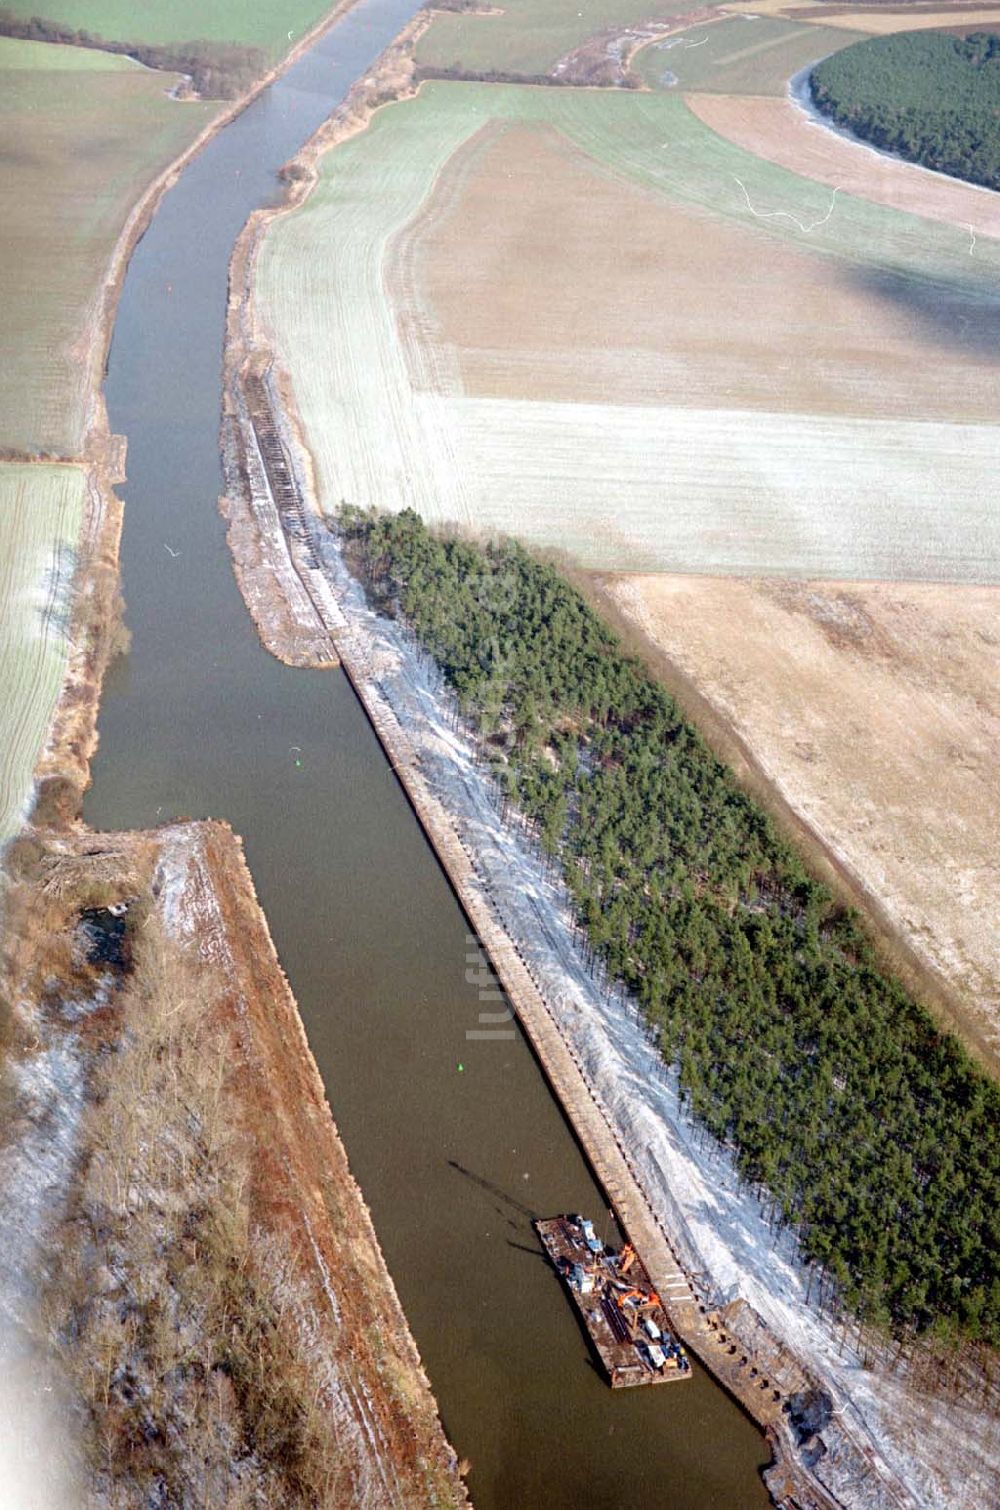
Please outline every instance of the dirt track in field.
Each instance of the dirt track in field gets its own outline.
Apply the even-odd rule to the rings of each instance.
[[[940,313],[940,335],[927,329],[901,299],[883,297],[845,264],[798,250],[761,231],[671,203],[662,196],[607,176],[550,129],[488,127],[455,156],[421,214],[396,243],[390,286],[415,388],[434,391],[456,370],[466,394],[487,397],[760,409],[880,418],[994,420],[996,411],[995,367],[974,346],[978,326],[960,301]]]
[[[1000,237],[1000,195],[944,177],[856,144],[813,121],[788,98],[693,93],[685,97],[687,105],[700,120],[723,138],[774,164],[867,200],[957,227],[963,235],[973,228],[977,236]]]
[[[801,583],[648,576],[616,578],[605,584],[613,606],[696,688],[720,722],[754,758],[762,774],[863,893],[879,899],[891,928],[952,988],[954,1024],[1000,1073],[1000,947],[993,924],[1000,907],[1000,801],[994,776],[1000,756],[1000,703],[995,679],[1000,632],[1000,591],[917,584]]]
[[[783,15],[791,19],[801,18],[820,21],[825,25],[883,35],[904,31],[928,29],[979,28],[988,29],[1000,22],[1000,6],[921,8],[907,4],[892,8],[877,5],[857,9],[822,5],[805,9],[787,5],[775,11],[769,9],[766,13]]]

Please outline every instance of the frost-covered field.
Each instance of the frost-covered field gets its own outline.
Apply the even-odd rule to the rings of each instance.
[[[70,584],[87,488],[82,470],[69,466],[1,465],[0,470],[0,845],[17,831],[30,798],[33,771],[47,733],[59,693],[68,651],[67,628]]]
[[[806,1302],[807,1278],[788,1235],[775,1241],[752,1194],[741,1185],[726,1154],[699,1136],[679,1104],[675,1079],[659,1076],[654,1051],[618,996],[596,984],[574,944],[566,897],[520,831],[501,822],[487,780],[443,693],[440,676],[396,622],[375,616],[344,568],[334,545],[324,542],[324,560],[345,615],[373,672],[370,695],[388,701],[419,754],[421,771],[452,818],[478,868],[487,895],[524,958],[552,1014],[583,1065],[598,1104],[623,1145],[629,1149],[651,1205],[708,1292],[725,1301],[742,1295],[827,1383],[852,1434],[875,1452],[884,1470],[909,1495],[902,1503],[926,1510],[973,1510],[993,1501],[1000,1474],[1000,1431],[995,1420],[981,1410],[912,1393],[897,1376],[864,1368],[835,1323]],[[844,1503],[853,1507],[876,1502],[844,1489]]]
[[[1000,427],[765,414],[748,412],[417,396],[412,407],[429,440],[424,454],[438,474],[427,479],[436,507],[424,517],[466,522],[544,545],[559,544],[587,565],[742,573],[767,572],[889,579],[996,580],[1000,570],[1000,516],[984,485],[1000,449]]]
[[[320,183],[302,208],[276,221],[263,240],[257,276],[258,307],[293,385],[325,502],[414,507],[429,520],[458,520],[570,549],[591,565],[718,572],[805,571],[814,576],[981,579],[995,569],[999,528],[988,502],[1000,427],[824,415],[750,412],[736,399],[712,409],[629,403],[627,393],[600,404],[472,397],[464,392],[455,350],[435,341],[434,316],[415,287],[404,311],[390,297],[402,237],[465,142],[497,120],[555,128],[592,161],[593,168],[746,226],[767,226],[781,247],[792,241],[819,254],[817,267],[831,270],[831,299],[847,258],[859,277],[946,281],[964,299],[990,299],[1000,270],[1000,242],[984,240],[970,259],[968,229],[938,224],[832,191],[743,152],[702,126],[678,98],[607,91],[545,90],[438,84],[377,114],[368,130],[325,156]],[[420,344],[431,391],[415,393],[405,347]],[[767,267],[746,268],[746,309],[752,315],[754,279],[768,277]],[[625,224],[595,227],[595,235],[629,234]]]

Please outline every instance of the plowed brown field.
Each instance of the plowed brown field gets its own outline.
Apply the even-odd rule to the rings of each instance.
[[[618,578],[607,585],[611,603],[699,694],[753,763],[861,892],[878,900],[891,928],[954,990],[953,1021],[966,1038],[1000,1072],[1000,947],[993,923],[1000,909],[1000,876],[995,837],[1000,827],[1000,796],[994,776],[1000,760],[1000,703],[996,673],[1000,628],[1000,591],[915,584],[802,583],[651,576]]]
[[[993,420],[996,414],[996,371],[988,355],[976,350],[978,320],[960,299],[938,312],[942,338],[932,339],[906,303],[877,293],[850,265],[798,249],[753,226],[726,221],[603,173],[550,128],[493,123],[454,156],[418,218],[400,235],[389,261],[389,278],[415,388],[447,392],[449,366],[468,395],[550,401],[765,409],[882,418]]]
[[[1000,7],[991,6],[969,7],[958,6],[924,10],[908,5],[891,8],[877,5],[858,9],[822,5],[805,11],[796,7],[782,7],[779,13],[795,19],[805,15],[826,25],[881,35],[922,29],[977,28],[988,29],[1000,22]]]
[[[850,141],[811,119],[792,100],[786,98],[694,93],[685,98],[690,109],[718,135],[768,161],[823,183],[888,207],[973,230],[977,236],[1000,237],[1000,194],[939,175]]]

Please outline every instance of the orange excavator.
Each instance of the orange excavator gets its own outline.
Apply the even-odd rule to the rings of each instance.
[[[659,1305],[659,1298],[655,1292],[645,1292],[635,1288],[620,1290],[610,1287],[608,1293],[613,1299],[615,1312],[617,1320],[616,1333],[624,1339],[635,1342],[640,1334],[640,1329],[644,1328],[645,1318],[650,1317]],[[658,1328],[654,1327],[655,1332],[659,1335]]]
[[[627,1273],[634,1263],[636,1259],[636,1254],[634,1248],[630,1243],[626,1243],[622,1248],[619,1255],[618,1272],[623,1275]]]
[[[619,1307],[623,1312],[627,1308],[630,1313],[637,1316],[648,1310],[659,1307],[661,1303],[658,1295],[654,1292],[645,1292],[635,1288],[631,1288],[624,1291],[614,1291],[615,1299]]]

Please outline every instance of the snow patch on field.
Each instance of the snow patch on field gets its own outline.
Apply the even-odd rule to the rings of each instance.
[[[66,626],[70,579],[83,513],[86,488],[84,472],[76,468],[36,465],[4,465],[0,467],[0,684],[4,691],[0,706],[0,846],[15,836],[31,803],[34,769],[49,729],[63,679],[69,647]]]
[[[39,1332],[38,1299],[45,1277],[49,1235],[63,1215],[78,1150],[80,1120],[84,1099],[84,1064],[74,1036],[69,1034],[24,1061],[9,1065],[13,1111],[9,1118],[9,1140],[0,1152],[0,1407],[0,1482],[6,1510],[59,1510],[80,1503],[73,1486],[73,1449],[65,1402],[59,1399],[58,1383]]]
[[[25,1061],[10,1067],[20,1135],[2,1151],[0,1182],[0,1227],[5,1235],[0,1250],[0,1311],[19,1324],[30,1319],[44,1234],[62,1210],[77,1152],[79,1120],[83,1105],[84,1077],[82,1058],[72,1036],[57,1043]]]
[[[448,462],[439,466],[434,449],[421,452],[434,483],[388,494],[371,485],[357,501],[370,506],[392,496],[394,508],[409,503],[430,520],[452,521],[471,513],[479,528],[509,532],[540,544],[559,543],[585,563],[599,566],[739,573],[761,571],[853,578],[997,581],[1000,570],[1000,515],[983,483],[1000,449],[1000,427],[719,410],[417,396],[413,405],[427,432],[453,429]]]
[[[620,995],[595,982],[575,944],[567,897],[521,830],[501,823],[487,778],[476,762],[472,741],[458,724],[440,675],[400,624],[375,615],[346,569],[334,543],[321,540],[324,562],[370,674],[372,695],[388,702],[417,750],[422,774],[450,815],[478,869],[485,893],[524,957],[554,1019],[584,1067],[594,1096],[623,1145],[628,1147],[651,1206],[678,1243],[705,1296],[718,1302],[743,1296],[828,1387],[849,1430],[875,1453],[894,1484],[905,1487],[907,1504],[937,1510],[944,1504],[966,1510],[993,1502],[1000,1479],[1000,1435],[995,1422],[976,1409],[913,1395],[899,1378],[865,1368],[832,1321],[806,1302],[807,1276],[790,1235],[774,1240],[752,1194],[742,1185],[727,1154],[700,1134],[680,1106],[676,1076],[664,1071],[641,1026]],[[871,1505],[874,1496],[854,1497],[844,1503]]]

